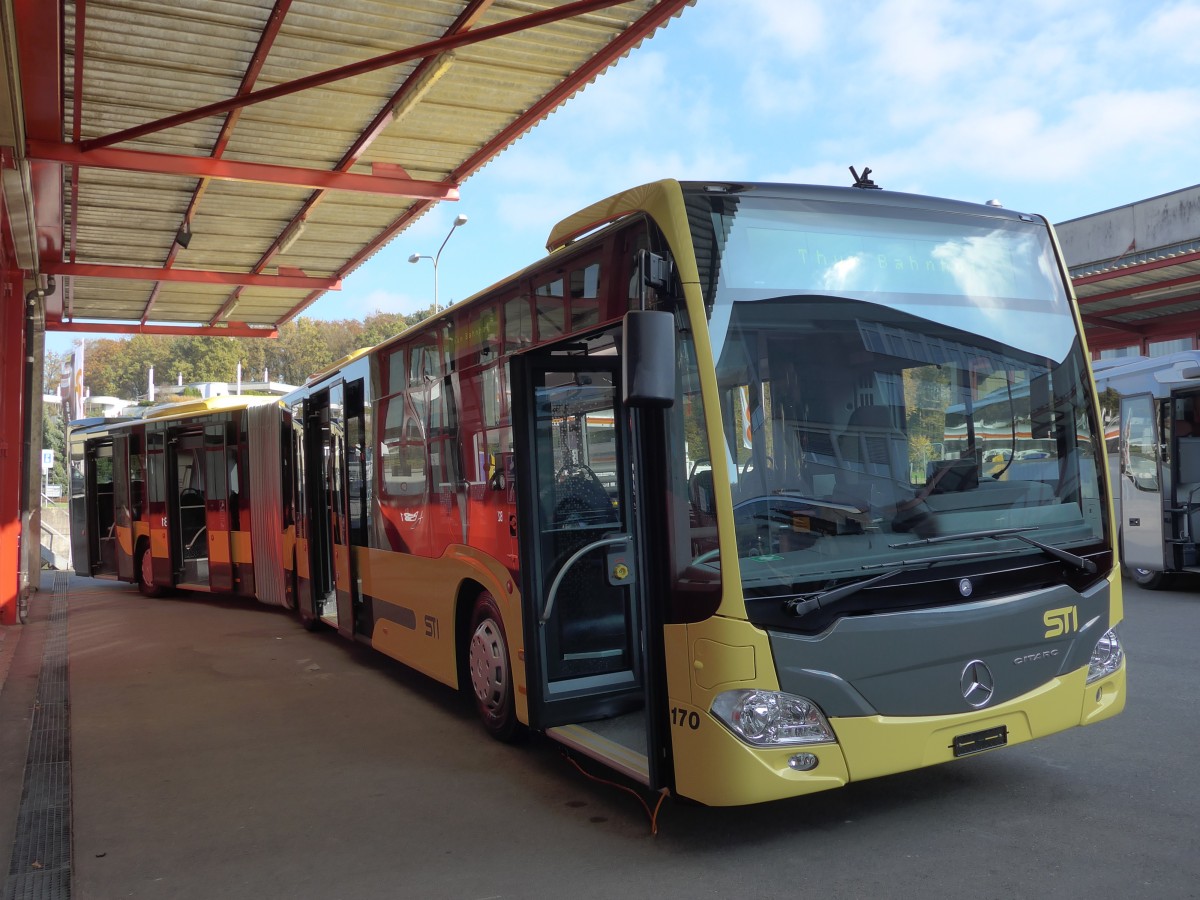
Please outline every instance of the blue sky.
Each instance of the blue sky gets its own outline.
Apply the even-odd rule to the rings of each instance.
[[[433,270],[428,260],[409,265],[410,253],[434,254],[460,212],[470,219],[448,242],[438,267],[441,303],[465,298],[544,256],[545,237],[559,218],[619,190],[663,177],[849,184],[848,166],[869,166],[881,187],[980,202],[997,199],[1010,208],[1040,213],[1056,223],[1200,183],[1200,0],[1131,3],[1124,0],[1011,0],[1003,4],[965,0],[844,0],[838,4],[803,0],[701,0],[464,184],[461,201],[436,207],[304,314],[316,318],[361,318],[375,311],[410,312],[432,301]],[[64,350],[76,335],[49,335],[47,349]]]

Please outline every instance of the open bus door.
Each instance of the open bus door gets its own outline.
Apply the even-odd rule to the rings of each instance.
[[[205,426],[204,440],[205,492],[205,524],[207,535],[209,565],[208,569],[209,585],[215,591],[232,591],[234,587],[234,570],[232,558],[230,490],[232,490],[226,441],[226,426],[223,422]]]
[[[357,599],[357,579],[353,567],[350,529],[351,513],[347,467],[345,384],[339,379],[327,389],[314,394],[305,401],[305,463],[307,469],[306,513],[309,525],[310,576],[312,580],[316,617],[349,638],[355,636],[354,610]]]
[[[115,434],[113,440],[113,461],[114,475],[113,486],[115,550],[116,573],[119,579],[126,581],[134,581],[133,538],[132,486],[131,481],[130,452],[130,435],[126,433]]]
[[[1122,398],[1120,402],[1120,420],[1122,424],[1120,493],[1122,561],[1133,573],[1144,572],[1149,577],[1164,570],[1165,558],[1163,520],[1163,501],[1159,426],[1155,413],[1156,402],[1149,394]]]
[[[167,517],[170,522],[171,559],[175,569],[175,582],[182,586],[201,589],[209,587],[209,568],[207,506],[205,486],[205,433],[197,429],[172,434],[168,430],[166,467],[168,478]]]
[[[84,473],[86,524],[89,569],[88,574],[94,577],[117,575],[117,554],[114,461],[114,445],[111,437],[87,440],[84,452]]]
[[[662,646],[662,632],[648,613],[647,567],[641,563],[645,502],[635,502],[637,461],[636,421],[622,405],[617,356],[554,356],[539,354],[513,357],[511,363],[524,608],[526,663],[530,724],[563,743],[657,790],[663,783],[654,678],[647,678],[648,662],[654,667]]]

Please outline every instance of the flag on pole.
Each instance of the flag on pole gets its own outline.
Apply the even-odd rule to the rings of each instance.
[[[69,400],[70,420],[84,418],[84,400],[85,396],[84,377],[85,342],[81,339],[75,347],[71,367],[71,376]]]

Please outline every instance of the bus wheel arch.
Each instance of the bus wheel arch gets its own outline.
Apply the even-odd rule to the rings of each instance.
[[[145,536],[138,540],[135,550],[135,577],[139,591],[145,596],[151,598],[158,598],[164,596],[166,589],[153,583],[153,558],[150,548],[150,542]]]
[[[477,584],[478,591],[465,591],[461,594],[456,617],[459,624],[465,620],[466,627],[462,629],[463,642],[460,658],[463,689],[470,694],[481,722],[492,737],[505,742],[512,742],[522,738],[526,730],[517,718],[511,651],[499,605],[491,592]]]

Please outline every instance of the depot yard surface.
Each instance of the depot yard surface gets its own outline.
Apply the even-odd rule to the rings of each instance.
[[[311,635],[284,611],[192,595],[149,601],[129,586],[72,577],[65,585],[69,658],[71,815],[69,871],[72,897],[270,898],[805,897],[1200,897],[1195,751],[1200,742],[1194,635],[1200,632],[1200,584],[1153,594],[1126,582],[1124,638],[1131,659],[1128,710],[1112,721],[958,762],[792,801],[734,809],[713,809],[667,800],[659,811],[656,836],[637,798],[580,774],[548,740],[507,747],[486,738],[469,705],[453,692],[336,635]],[[0,703],[0,752],[12,752],[13,708],[30,673],[29,659],[16,655]],[[0,794],[5,840],[18,813],[8,789]],[[34,648],[46,619],[38,611],[20,640]],[[15,856],[6,898],[24,875]],[[21,767],[4,760],[5,777]]]

